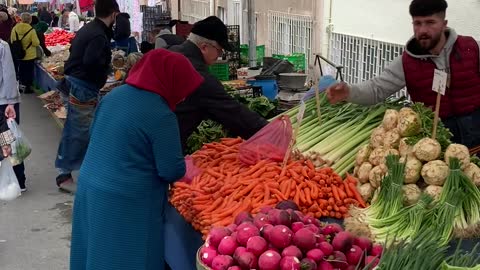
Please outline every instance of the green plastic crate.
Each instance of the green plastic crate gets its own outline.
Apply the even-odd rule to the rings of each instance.
[[[293,64],[295,69],[295,71],[305,71],[306,64],[306,60],[305,55],[304,53],[293,53],[295,54],[287,55],[273,54],[272,57],[277,59],[286,60]]]
[[[248,65],[249,63],[249,46],[245,44],[241,44],[243,45],[240,45],[240,61],[241,65]],[[264,65],[263,64],[263,59],[265,56],[265,45],[258,45],[256,48],[257,65],[260,66]]]
[[[224,63],[216,63],[210,66],[209,65],[209,70],[210,74],[214,75],[215,77],[221,81],[228,81],[229,79],[230,73],[229,66],[228,62]]]

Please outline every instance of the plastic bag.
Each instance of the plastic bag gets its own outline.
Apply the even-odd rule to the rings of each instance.
[[[8,159],[4,159],[0,164],[0,200],[9,201],[14,199],[21,195],[21,190],[17,179],[13,169],[12,165]]]
[[[328,88],[329,87],[334,84],[338,82],[337,81],[333,76],[329,75],[325,75],[320,78],[318,88],[319,93],[321,93],[327,90]],[[302,100],[302,101],[306,101],[313,97],[315,97],[315,91],[316,91],[315,87],[312,87],[304,96]]]
[[[279,162],[283,161],[286,152],[292,139],[292,125],[290,120],[287,116],[283,116],[276,119],[263,128],[248,140],[240,145],[239,150],[239,158],[243,163],[251,165],[258,163],[261,160],[270,160]]]
[[[191,183],[194,178],[202,172],[202,170],[194,165],[194,161],[192,157],[189,155],[188,154],[185,158],[186,168],[186,173],[184,177],[180,180],[182,182]]]
[[[23,132],[22,132],[17,124],[14,119],[8,119],[7,122],[9,128],[12,132],[15,137],[15,142],[11,143],[12,153],[10,159],[13,166],[17,165],[21,163],[30,155],[31,151],[31,145],[27,138],[25,137]]]

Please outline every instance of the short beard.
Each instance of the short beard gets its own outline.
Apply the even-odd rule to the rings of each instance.
[[[421,48],[427,51],[429,51],[435,48],[438,44],[440,42],[441,36],[444,33],[442,33],[437,36],[433,36],[431,39],[430,45],[427,47],[423,47],[421,43],[421,40],[418,40],[418,43]]]

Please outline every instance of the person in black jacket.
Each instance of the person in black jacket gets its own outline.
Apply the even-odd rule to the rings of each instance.
[[[115,30],[114,31],[114,36],[113,48],[117,49],[122,50],[128,55],[131,53],[138,52],[138,47],[135,38],[131,34],[131,30],[130,17],[128,13],[119,13],[116,18]]]
[[[187,138],[195,131],[200,122],[207,119],[211,119],[217,121],[235,135],[248,139],[268,123],[265,119],[245,106],[238,102],[227,93],[220,81],[208,72],[208,66],[214,64],[218,58],[222,55],[223,49],[228,50],[232,50],[228,42],[227,29],[223,22],[214,15],[194,24],[188,40],[181,45],[170,47],[172,51],[178,52],[186,56],[191,62],[196,69],[205,79],[204,83],[190,96],[183,102],[177,106],[176,113],[178,119],[180,130],[182,146],[185,151]]]
[[[162,24],[156,25],[156,28],[160,29],[159,33],[156,37],[155,43],[155,47],[156,49],[161,48],[168,49],[173,46],[177,45],[181,45],[185,40],[184,38],[178,35],[172,33],[172,29],[175,25],[178,20],[173,20],[169,22],[171,23],[166,24]]]
[[[47,57],[51,56],[51,52],[48,49],[45,43],[45,33],[48,29],[48,25],[46,22],[38,20],[37,16],[32,16],[32,20],[31,25],[35,30],[38,38],[40,42],[40,45],[44,53]]]
[[[39,20],[44,22],[48,25],[50,25],[53,19],[53,18],[50,12],[48,12],[46,7],[42,7],[41,11],[38,12],[38,16]]]
[[[98,100],[99,91],[105,85],[109,73],[112,54],[110,42],[113,36],[112,28],[119,10],[118,3],[114,0],[97,0],[95,7],[97,17],[78,31],[71,43],[70,55],[65,64],[65,74],[66,78],[58,87],[68,107],[68,113],[64,127],[55,165],[60,173],[56,179],[59,188],[69,192],[75,192],[77,186],[73,181],[71,172],[80,168],[88,146],[91,123]]]

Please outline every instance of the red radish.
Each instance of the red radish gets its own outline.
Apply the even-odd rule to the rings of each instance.
[[[285,210],[290,209],[295,210],[299,210],[299,208],[296,203],[290,200],[285,200],[287,201],[282,201],[277,204],[275,208],[278,209]]]
[[[236,242],[237,240],[237,232],[236,231],[234,232],[230,235]]]
[[[236,260],[238,260],[239,256],[244,253],[248,251],[247,250],[245,247],[241,247],[241,246],[237,248],[234,253],[233,258]]]
[[[314,222],[315,218],[310,216],[305,216],[303,219],[303,223],[308,224],[314,224],[315,222],[315,220]]]
[[[335,270],[334,268],[329,262],[325,261],[321,261],[318,265],[317,270]]]
[[[222,239],[226,236],[228,236],[230,235],[230,231],[224,227],[215,227],[211,229],[209,236],[209,244],[215,248],[217,248]]]
[[[379,244],[374,244],[372,248],[371,253],[370,255],[373,256],[378,256],[380,258],[383,252],[383,247]]]
[[[332,245],[327,242],[322,242],[320,243],[318,248],[323,252],[325,256],[331,256],[329,255],[333,254],[334,249],[333,249]]]
[[[243,270],[238,266],[232,266],[227,269],[228,270]]]
[[[347,259],[347,263],[351,265],[358,265],[358,264],[362,259],[364,257],[364,253],[362,249],[358,246],[354,245],[345,253]]]
[[[295,233],[293,239],[293,243],[302,250],[305,251],[315,248],[316,242],[316,238],[313,232],[306,228],[302,228],[304,229],[301,229]]]
[[[317,269],[317,265],[315,261],[309,258],[305,258],[301,260],[301,269],[304,270],[315,270]]]
[[[346,269],[345,267],[345,270],[356,270],[357,266],[356,268],[356,265],[348,265]]]
[[[280,254],[278,252],[272,251],[266,251],[259,257],[258,264],[259,269],[264,270],[275,270],[279,269],[281,258]]]
[[[291,226],[293,233],[295,233],[299,230],[305,227],[304,223],[302,222],[294,222]]]
[[[268,214],[270,210],[274,209],[270,206],[265,206],[261,208],[259,213]]]
[[[320,230],[319,227],[315,226],[317,225],[311,224],[309,224],[304,227],[308,229],[311,231],[315,234],[318,234]]]
[[[317,263],[324,259],[324,253],[319,249],[313,249],[309,251],[308,251],[306,255],[306,257],[311,259]]]
[[[269,241],[270,237],[270,235],[274,227],[274,226],[270,224],[267,224],[265,225],[260,229],[260,233],[262,237],[268,241]]]
[[[218,247],[218,252],[222,255],[233,255],[238,246],[236,241],[233,237],[229,236],[225,236],[221,241]]]
[[[252,252],[255,256],[259,256],[268,249],[268,245],[267,241],[263,238],[259,236],[253,236],[247,241],[247,245],[246,246],[248,251]]]
[[[237,235],[236,239],[239,244],[243,246],[246,246],[248,239],[253,236],[257,236],[261,235],[257,227],[251,223],[246,222],[248,223],[243,223],[237,227]]]
[[[239,225],[245,222],[252,222],[253,220],[253,218],[250,213],[243,211],[245,212],[240,212],[236,217],[234,223],[237,225]]]
[[[301,266],[300,261],[297,257],[291,256],[285,256],[287,257],[283,257],[280,262],[280,270],[301,270]]]
[[[345,254],[339,251],[334,251],[332,255],[328,258],[328,260],[332,265],[335,268],[345,269],[348,265]]]
[[[231,231],[232,233],[236,231],[237,227],[237,225],[233,223],[233,224],[228,225],[227,228],[227,229]]]
[[[325,238],[326,237],[322,234],[316,234],[315,237],[316,235],[317,242],[318,244],[326,241]]]
[[[212,267],[211,265],[212,270],[226,270],[230,267],[233,266],[234,261],[233,258],[227,255],[220,255],[216,257],[215,257],[212,262]]]
[[[338,233],[343,231],[343,229],[339,224],[333,223],[331,224],[329,224],[323,228],[322,233],[322,234],[326,235],[330,235]]]
[[[353,241],[353,244],[359,247],[363,250],[367,252],[367,253],[371,253],[370,252],[372,248],[372,243],[369,238],[363,237],[355,237]]]
[[[274,251],[280,253],[280,250],[274,246],[270,243],[268,247],[267,251]]]
[[[268,219],[271,224],[274,225],[284,225],[290,227],[291,225],[291,221],[290,216],[287,211],[283,210],[276,209],[272,209],[269,213],[268,215]]]
[[[300,220],[299,221],[303,222],[303,220],[305,216],[302,212],[298,211],[294,211],[294,212],[298,217]]]
[[[254,223],[257,228],[261,229],[264,225],[269,224],[269,220],[267,215],[262,213],[258,213],[255,217],[254,219]]]
[[[285,210],[290,214],[290,218],[291,222],[301,222],[302,220],[297,214],[295,210],[289,209]]]
[[[298,259],[302,259],[303,257],[301,250],[297,247],[292,245],[290,246],[289,246],[284,249],[283,248],[282,254],[281,252],[282,257],[292,256],[298,258]]]
[[[281,249],[286,247],[289,246],[292,240],[292,236],[293,234],[291,230],[287,227],[283,225],[276,225],[272,230],[272,231],[269,236],[269,240],[272,245],[277,248]]]
[[[248,252],[248,251],[243,253],[238,257],[237,261],[240,268],[245,269],[255,269],[257,266],[257,258],[252,252]]]
[[[379,262],[379,258],[375,256],[367,256],[365,263],[366,267],[368,265],[370,265],[368,269],[373,269],[377,266]]]
[[[332,245],[334,249],[335,250],[344,252],[348,250],[352,245],[353,241],[353,237],[350,232],[342,231],[344,232],[339,232],[334,238],[332,242]]]
[[[210,267],[212,266],[213,259],[218,255],[216,250],[211,247],[202,247],[200,251],[200,257],[202,262],[206,265]]]

